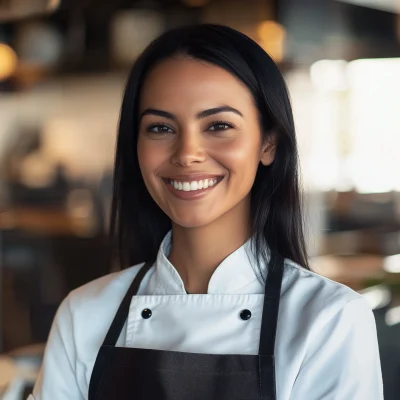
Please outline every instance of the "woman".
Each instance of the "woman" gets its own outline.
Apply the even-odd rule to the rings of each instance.
[[[373,314],[362,297],[348,288],[311,272],[308,267],[303,235],[297,169],[297,151],[292,113],[284,80],[270,57],[251,39],[227,26],[201,25],[168,32],[153,42],[136,62],[128,80],[121,113],[117,146],[111,228],[118,233],[118,249],[124,270],[99,279],[72,292],[60,306],[48,342],[41,373],[33,393],[35,400],[93,399],[176,400],[334,399],[373,400],[383,399],[379,355]]]

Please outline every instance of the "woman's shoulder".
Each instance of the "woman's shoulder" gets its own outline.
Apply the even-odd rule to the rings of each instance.
[[[294,262],[289,259],[285,259],[285,275],[287,275],[287,285],[292,288],[293,285],[297,286],[297,290],[302,292],[304,294],[308,294],[311,296],[322,296],[331,302],[333,301],[346,302],[363,298],[363,296],[344,284],[337,282],[311,270],[305,268]]]
[[[283,312],[280,316],[281,320],[280,327],[284,333],[280,337],[283,342],[281,352],[277,357],[282,359],[295,360],[299,368],[296,372],[296,379],[291,391],[291,398],[325,398],[327,393],[331,393],[335,398],[370,399],[383,399],[382,384],[375,319],[371,308],[365,297],[348,287],[311,271],[307,270],[288,260],[285,264],[286,281],[283,287],[282,300]],[[287,351],[295,346],[296,351]],[[349,377],[352,383],[346,384]],[[286,353],[291,353],[287,359]]]
[[[138,264],[123,270],[111,273],[87,283],[82,286],[75,289],[70,292],[64,301],[68,303],[71,313],[74,314],[78,312],[83,315],[90,315],[91,311],[96,312],[101,308],[105,312],[109,307],[111,312],[118,307],[133,280],[143,264]]]
[[[64,392],[66,398],[81,398],[81,392],[86,394],[90,376],[97,354],[121,301],[142,264],[140,264],[119,272],[112,273],[97,279],[78,288],[69,293],[58,308],[47,343],[44,357],[42,378],[36,385],[34,394],[36,398],[55,398],[54,393]],[[53,373],[59,371],[58,375]]]
[[[370,306],[366,299],[362,295],[345,285],[327,278],[315,272],[304,268],[292,261],[285,259],[285,276],[282,289],[282,298],[289,308],[300,310],[302,313],[302,317],[312,325],[323,325],[333,318],[348,310],[354,309],[359,310],[363,310],[368,314],[373,314]]]

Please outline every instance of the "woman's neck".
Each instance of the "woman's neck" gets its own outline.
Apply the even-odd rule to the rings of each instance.
[[[207,293],[208,285],[211,277],[218,266],[224,259],[241,246],[250,238],[250,208],[245,199],[243,204],[238,205],[239,210],[232,210],[215,221],[208,225],[194,228],[187,228],[173,224],[172,229],[172,247],[169,259],[180,275],[185,285],[186,290],[190,293]]]

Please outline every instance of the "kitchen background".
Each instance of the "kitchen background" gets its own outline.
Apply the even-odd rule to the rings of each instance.
[[[130,65],[151,40],[168,28],[203,22],[226,24],[242,31],[257,41],[276,61],[284,74],[291,93],[297,127],[307,219],[307,237],[313,270],[363,293],[374,311],[377,324],[386,400],[400,399],[400,22],[400,0],[88,0],[0,0],[0,399],[17,400],[26,398],[36,377],[49,329],[57,307],[69,291],[116,268],[109,256],[107,233],[115,139],[122,93]]]

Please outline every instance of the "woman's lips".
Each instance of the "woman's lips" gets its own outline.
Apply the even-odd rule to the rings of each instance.
[[[202,179],[198,179],[201,177],[191,178],[190,180],[188,176],[185,180],[180,177],[180,179],[163,178],[164,183],[165,183],[172,194],[178,198],[187,200],[192,199],[197,199],[205,195],[209,192],[220,183],[224,176],[213,176]]]

